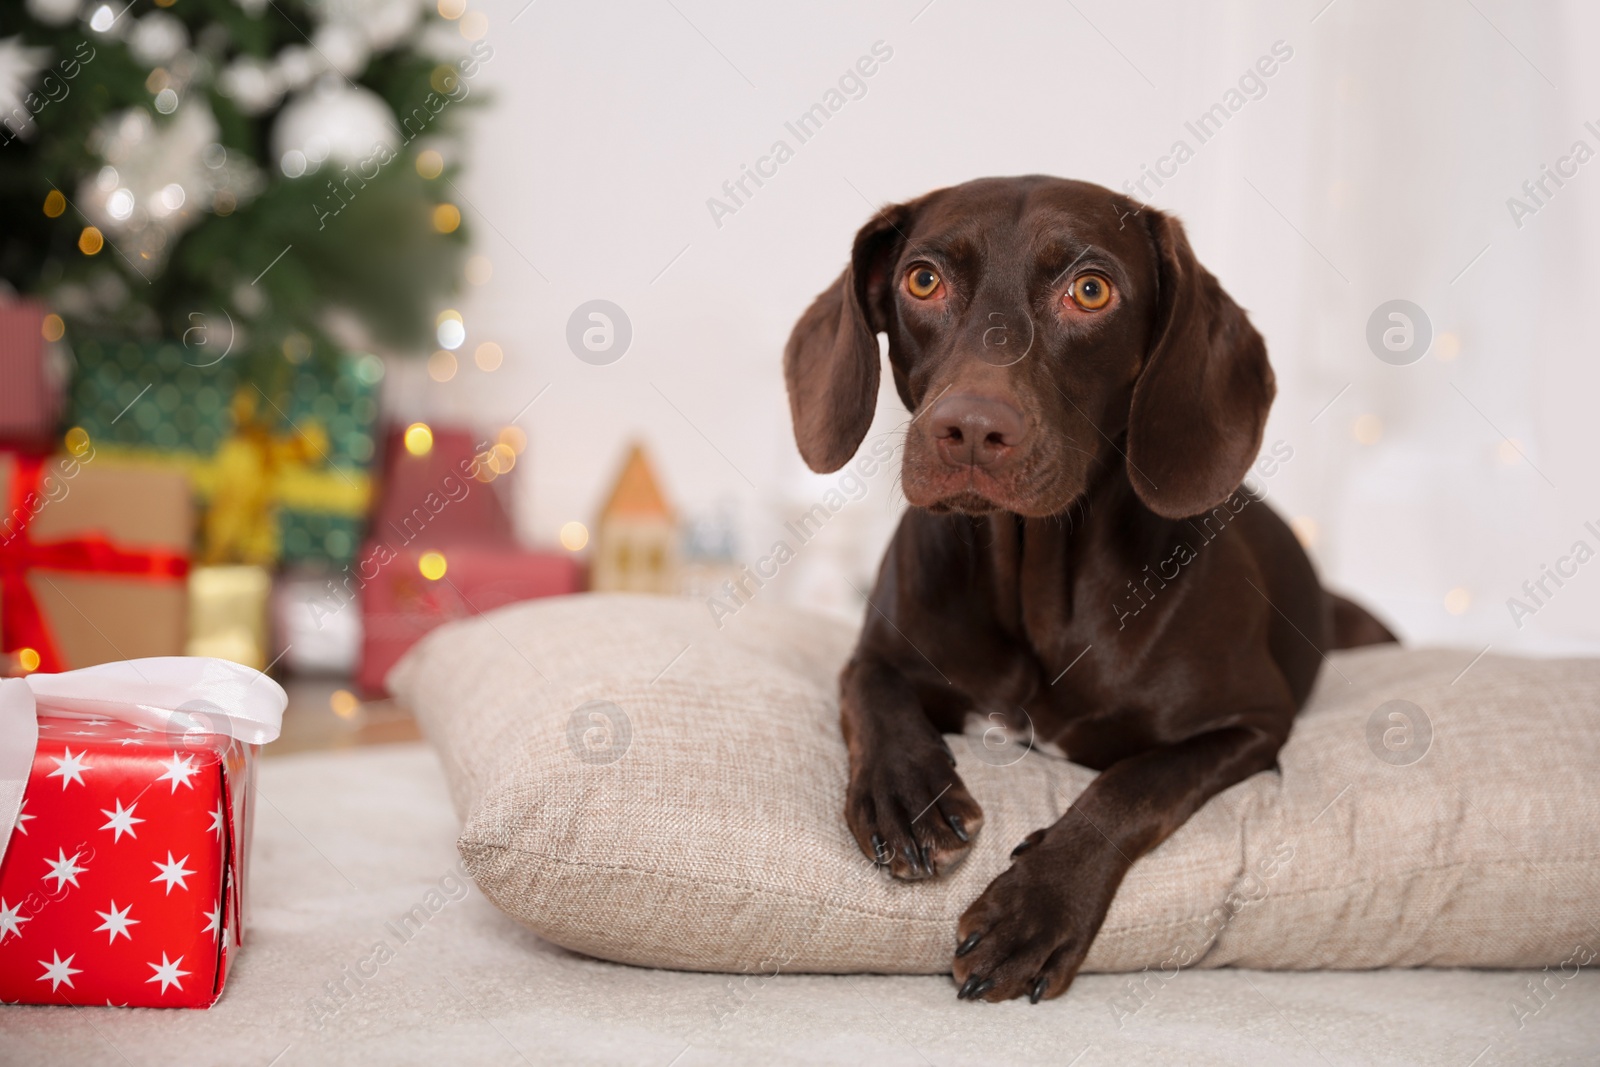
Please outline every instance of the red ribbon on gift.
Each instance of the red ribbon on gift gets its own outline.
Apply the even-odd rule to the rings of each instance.
[[[11,530],[0,546],[0,634],[8,651],[31,647],[39,656],[38,672],[55,673],[66,669],[49,626],[28,583],[26,574],[33,569],[108,575],[154,581],[182,580],[189,574],[189,559],[179,553],[157,548],[126,549],[118,546],[102,533],[90,532],[72,538],[39,544],[29,539],[28,528],[36,514],[29,499],[37,499],[46,460],[41,457],[16,456],[6,513],[0,517]]]

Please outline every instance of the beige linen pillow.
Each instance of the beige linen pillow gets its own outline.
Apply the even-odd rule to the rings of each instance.
[[[614,961],[694,970],[934,973],[948,971],[959,914],[1008,863],[1009,850],[1028,833],[1057,819],[1094,772],[973,730],[950,740],[966,784],[984,807],[987,821],[968,861],[935,883],[899,884],[861,856],[842,819],[847,759],[837,723],[836,676],[853,643],[853,627],[797,610],[751,604],[718,627],[698,601],[590,594],[519,604],[436,630],[399,664],[387,684],[414,709],[440,753],[464,827],[458,845],[472,878],[501,908],[559,946]],[[1220,795],[1129,873],[1086,962],[1090,972],[1230,965],[1280,969],[1562,964],[1580,944],[1600,949],[1600,660],[1525,660],[1388,646],[1333,655],[1274,772],[1259,774]]]

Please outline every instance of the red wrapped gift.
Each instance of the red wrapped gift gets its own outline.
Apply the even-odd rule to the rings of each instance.
[[[461,544],[429,552],[413,548],[395,550],[381,543],[369,547],[361,563],[376,574],[361,587],[362,653],[355,682],[367,692],[383,692],[385,675],[410,647],[437,626],[523,600],[581,592],[584,586],[583,564],[569,554],[502,547]]]
[[[232,950],[242,945],[256,747],[276,736],[284,692],[262,674],[226,661],[176,657],[126,661],[74,672],[0,681],[0,817],[14,821],[8,841],[0,839],[0,1000],[12,1002],[160,1007],[207,1007],[221,995]],[[27,753],[29,727],[36,729],[36,750]]]
[[[415,425],[390,431],[386,441],[380,483],[370,525],[372,536],[399,545],[436,545],[463,541],[512,545],[514,538],[506,497],[509,492],[509,479],[498,478],[485,456],[493,457],[494,444],[473,444],[477,438],[468,430]]]
[[[64,379],[48,361],[44,331],[46,307],[36,299],[0,300],[0,439],[39,445],[53,436],[62,404]]]

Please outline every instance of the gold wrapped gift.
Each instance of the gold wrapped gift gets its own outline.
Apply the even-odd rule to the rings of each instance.
[[[266,669],[268,640],[267,607],[271,584],[269,572],[264,567],[249,565],[194,566],[189,574],[189,638],[185,649],[186,655],[215,657],[234,661],[259,670]]]

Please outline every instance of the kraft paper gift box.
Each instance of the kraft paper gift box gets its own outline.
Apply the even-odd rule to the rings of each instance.
[[[0,451],[0,576],[0,648],[9,654],[10,672],[67,670],[120,659],[181,654],[187,629],[187,579],[193,524],[188,480],[174,471],[110,467],[87,445],[80,454],[46,457]]]

